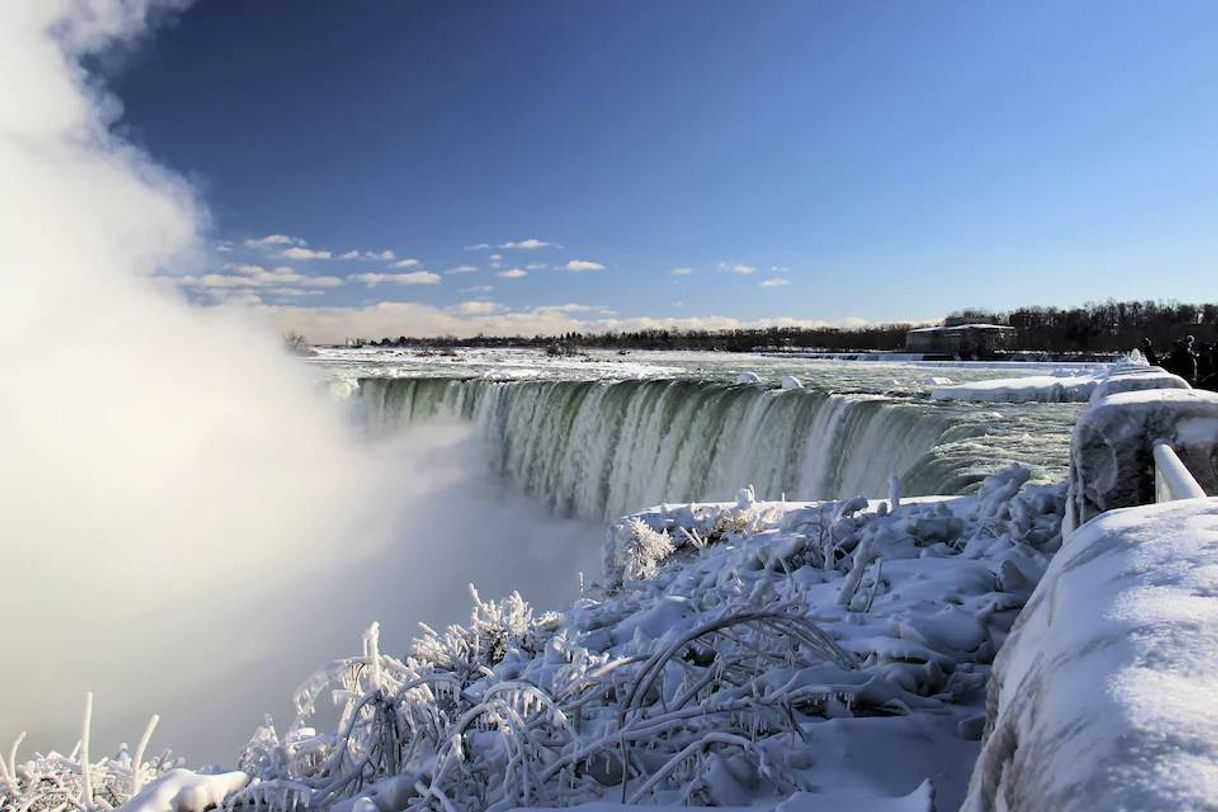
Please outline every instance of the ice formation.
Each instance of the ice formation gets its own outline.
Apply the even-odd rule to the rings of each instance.
[[[815,798],[890,803],[876,808],[927,809],[934,794],[947,806],[959,801],[977,745],[988,664],[1058,545],[1063,486],[1030,483],[1027,469],[1012,467],[990,478],[974,496],[889,503],[863,499],[816,503],[758,502],[744,489],[735,503],[664,506],[616,522],[606,541],[607,578],[562,614],[535,614],[518,595],[496,603],[477,596],[470,624],[425,632],[407,658],[380,652],[377,628],[369,629],[361,655],[333,662],[305,683],[296,695],[297,718],[282,732],[269,721],[256,734],[238,764],[249,784],[234,779],[223,805],[265,804],[274,809],[507,809],[518,806],[565,806],[591,801],[743,805],[786,798],[783,809],[824,809]],[[327,699],[338,703],[338,724],[323,729],[320,707]],[[166,800],[141,812],[182,812]],[[17,798],[27,798],[30,789],[18,778]]]

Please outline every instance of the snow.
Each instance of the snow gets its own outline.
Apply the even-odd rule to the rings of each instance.
[[[867,793],[829,791],[823,792],[798,792],[776,803],[734,807],[714,807],[721,812],[801,812],[837,812],[848,809],[852,812],[935,812],[933,787],[927,780],[910,794],[898,797],[880,798]],[[591,802],[568,808],[580,812],[659,812],[673,807],[651,805],[629,805],[604,802]],[[516,812],[540,812],[544,807],[521,807]]]
[[[1099,375],[1036,375],[1014,378],[1003,378],[937,387],[932,392],[932,397],[937,400],[954,400],[996,402],[1063,402],[1086,401],[1101,379]]]
[[[179,768],[171,770],[152,782],[137,795],[121,806],[123,812],[202,812],[219,805],[236,792],[248,784],[249,776],[240,771],[215,774],[202,774]]]
[[[1218,795],[1218,664],[1218,606],[1212,598],[1218,590],[1218,499],[1183,501],[1110,511],[1077,530],[1057,555],[996,660],[989,690],[989,716],[984,747],[972,779],[965,809],[1119,809],[1162,810],[1212,808]]]
[[[1158,367],[1149,367],[1138,353],[1108,366],[1086,370],[1063,368],[1054,369],[1051,374],[1045,374],[974,381],[949,385],[938,385],[940,379],[931,379],[936,386],[930,395],[936,400],[1022,403],[1027,402],[1080,402],[1093,401],[1119,392],[1190,387],[1184,380]]]
[[[1215,468],[1215,448],[1218,435],[1218,394],[1193,389],[1155,389],[1120,392],[1094,402],[1079,415],[1071,440],[1070,499],[1070,520],[1073,527],[1106,510],[1155,502],[1153,446],[1159,439],[1168,441],[1207,493],[1218,493],[1218,472]]]
[[[750,806],[795,811],[833,808],[929,809],[932,790],[943,809],[960,803],[981,728],[983,691],[990,661],[1058,545],[1064,487],[1029,483],[1027,470],[1014,466],[988,479],[974,496],[889,503],[864,499],[813,503],[757,502],[746,488],[735,502],[664,505],[615,522],[606,534],[607,577],[563,613],[536,614],[517,594],[496,602],[477,596],[469,625],[425,631],[404,660],[379,651],[373,629],[360,655],[335,662],[307,681],[296,695],[297,717],[281,735],[270,722],[258,730],[238,765],[255,780],[231,800],[285,808],[301,803],[352,811],[436,806],[469,809],[564,806],[589,802]],[[322,723],[316,705],[327,695],[339,704],[338,725]]]

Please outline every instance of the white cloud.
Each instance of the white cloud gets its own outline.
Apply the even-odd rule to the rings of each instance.
[[[197,290],[212,289],[222,289],[283,287],[321,288],[342,286],[343,282],[340,278],[331,276],[306,276],[289,267],[283,266],[270,269],[260,265],[244,263],[232,263],[225,266],[225,270],[232,271],[228,274],[210,273],[199,276],[169,277],[161,277],[179,286]]]
[[[515,279],[524,277],[528,275],[528,272],[519,268],[513,268],[508,270],[497,272],[495,275],[502,278],[509,279]]]
[[[306,260],[327,260],[332,258],[332,252],[328,250],[315,250],[302,245],[297,245],[286,248],[279,252],[278,256],[289,259]]]
[[[475,273],[480,269],[476,266],[470,265],[460,265],[446,270],[445,274],[460,274]]]
[[[460,289],[460,292],[475,294],[492,292],[495,288],[493,285],[475,285],[466,288]]]
[[[349,276],[348,280],[360,282],[370,287],[382,284],[413,285],[424,285],[439,284],[441,280],[440,275],[426,270],[399,274],[367,273],[358,274]]]
[[[298,288],[270,288],[264,292],[269,295],[285,298],[297,298],[307,296],[315,296],[322,295],[324,291],[318,290],[306,290]]]
[[[489,263],[492,268],[496,268],[500,267],[503,259],[503,255],[499,254],[490,254],[488,258]]]
[[[420,264],[419,260],[414,258],[404,258],[393,263],[392,263],[391,267],[396,268],[406,268],[415,267]]]
[[[769,288],[784,286],[791,284],[788,280],[780,278],[772,278],[762,281],[759,285],[760,287]]]
[[[745,264],[736,264],[726,268],[729,272],[742,275],[751,275],[757,273],[758,268]]]
[[[530,263],[525,265],[525,269],[530,271],[535,270],[541,270],[546,268],[549,266],[545,263]]]
[[[479,243],[475,244],[464,246],[464,250],[469,251],[474,251],[487,250],[493,247],[489,244],[485,243]]]
[[[517,250],[534,250],[544,248],[551,247],[555,244],[534,238],[528,238],[518,241],[510,241],[500,244],[499,248]]]
[[[285,246],[303,246],[308,244],[302,239],[297,237],[281,234],[272,234],[259,238],[246,239],[243,243],[244,247],[261,250],[268,250]]]
[[[488,315],[497,311],[500,307],[497,303],[489,301],[465,301],[456,306],[457,312],[468,315]]]
[[[606,267],[598,262],[587,260],[571,260],[566,265],[566,269],[570,271],[581,272],[602,270]]]
[[[685,276],[692,275],[696,270],[692,267],[685,266],[687,267],[679,267],[674,269],[669,273],[679,276]]]

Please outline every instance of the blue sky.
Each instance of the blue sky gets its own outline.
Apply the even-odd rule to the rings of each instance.
[[[185,287],[203,301],[238,293],[313,326],[301,309],[324,309],[331,330],[383,329],[406,320],[399,332],[494,330],[535,325],[525,314],[559,320],[670,319],[712,326],[782,317],[811,321],[934,318],[956,308],[1078,303],[1107,297],[1215,300],[1218,289],[1218,3],[755,2],[225,2],[205,0],[186,10],[111,72],[111,86],[124,104],[123,132],[196,184],[211,211],[217,245],[211,276],[196,272]],[[359,318],[382,302],[408,303],[379,320]],[[292,242],[254,243],[272,234]]]

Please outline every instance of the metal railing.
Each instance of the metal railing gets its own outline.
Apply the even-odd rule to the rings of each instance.
[[[1205,498],[1206,494],[1200,485],[1183,463],[1175,450],[1168,441],[1160,439],[1154,443],[1153,450],[1155,465],[1155,487],[1156,501],[1161,503],[1183,499],[1198,498]]]

